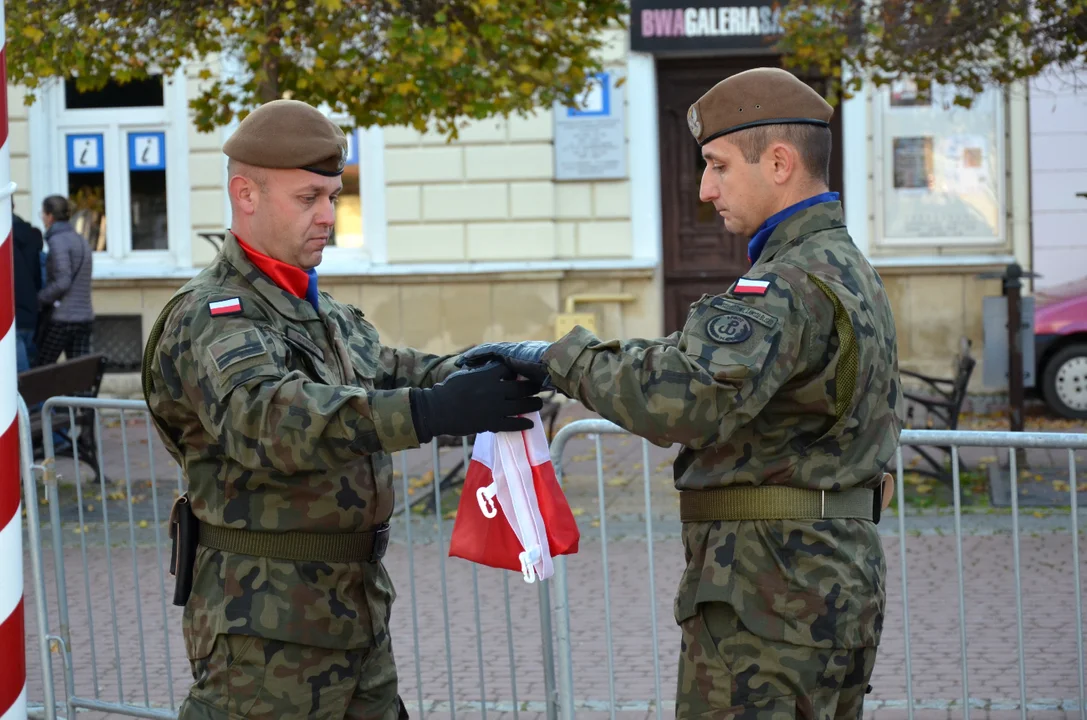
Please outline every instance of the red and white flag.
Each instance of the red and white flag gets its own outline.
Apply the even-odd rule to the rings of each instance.
[[[552,557],[577,553],[580,534],[568,503],[557,481],[539,413],[525,415],[533,420],[535,427],[525,432],[477,433],[450,541],[449,555],[491,567],[520,571],[526,582],[550,578],[554,572]]]
[[[761,280],[757,280],[741,277],[737,281],[733,289],[733,294],[758,295],[765,295],[770,285],[770,281]]]

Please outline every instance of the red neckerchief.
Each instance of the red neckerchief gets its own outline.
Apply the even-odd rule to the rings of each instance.
[[[306,299],[310,280],[309,276],[304,270],[263,254],[249,246],[235,233],[236,238],[240,246],[252,263],[263,272],[279,287],[300,299]]]

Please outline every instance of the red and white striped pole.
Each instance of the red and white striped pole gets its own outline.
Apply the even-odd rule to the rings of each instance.
[[[11,180],[8,124],[4,3],[0,0],[0,237],[2,241],[0,248],[0,720],[27,720],[25,628],[24,622],[21,494],[17,396],[16,338],[14,320],[14,288],[11,196],[14,190]]]

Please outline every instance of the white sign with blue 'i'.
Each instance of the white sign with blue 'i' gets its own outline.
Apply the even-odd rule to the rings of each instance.
[[[67,164],[69,173],[91,173],[104,172],[103,134],[73,134],[67,136]]]
[[[165,170],[165,132],[134,132],[129,134],[129,168],[133,171],[144,171]]]

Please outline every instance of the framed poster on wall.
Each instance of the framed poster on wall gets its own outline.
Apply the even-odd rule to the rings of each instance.
[[[1005,242],[1004,210],[1005,204],[1003,121],[1004,98],[998,90],[988,90],[977,97],[970,108],[953,105],[954,89],[938,86],[922,91],[904,80],[877,90],[875,114],[875,203],[878,243],[886,245],[993,245]]]

